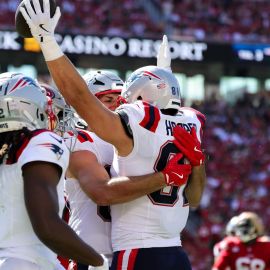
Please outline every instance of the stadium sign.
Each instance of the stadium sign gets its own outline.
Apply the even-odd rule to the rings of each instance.
[[[140,39],[134,38],[126,39],[119,37],[104,37],[84,35],[63,35],[57,34],[56,38],[64,53],[82,55],[80,54],[106,56],[114,56],[116,57],[123,56],[141,58],[155,58],[161,41],[160,40],[144,39]],[[204,54],[207,50],[207,44],[202,42],[183,42],[169,41],[172,59],[177,59],[191,61],[204,61]],[[21,50],[29,52],[40,52],[40,49],[37,43],[32,39],[24,39],[19,36],[17,32],[0,31],[0,50]]]
[[[130,58],[156,58],[157,53],[161,40],[133,38],[126,39],[121,37],[112,37],[104,36],[104,37],[88,35],[63,35],[57,34],[56,38],[64,53],[74,55],[107,56]],[[172,60],[199,62],[220,62],[229,63],[246,62],[261,63],[270,62],[270,44],[228,44],[197,42],[175,41],[169,41]],[[0,51],[18,51],[34,53],[40,53],[40,48],[38,43],[33,39],[24,39],[19,36],[17,32],[7,31],[0,31]]]
[[[22,46],[18,39],[19,39],[19,36],[17,32],[1,31],[0,32],[0,50],[21,50]]]
[[[270,45],[266,44],[233,44],[233,46],[232,46],[234,51],[237,55],[240,60],[249,61],[261,62],[270,57]]]
[[[87,36],[78,35],[74,36],[68,35],[57,35],[57,39],[62,49],[65,53],[78,54],[104,55],[119,56],[123,56],[143,58],[155,58],[161,41],[159,39],[158,41],[149,39],[138,39],[136,38],[124,39],[120,37],[109,37]],[[204,61],[204,53],[207,49],[207,44],[199,42],[183,42],[169,41],[172,59],[188,60],[193,61]]]

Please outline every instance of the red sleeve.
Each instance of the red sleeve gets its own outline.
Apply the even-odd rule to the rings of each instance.
[[[223,249],[220,253],[216,258],[212,269],[215,270],[224,270],[228,267],[231,266],[230,253],[228,249]]]

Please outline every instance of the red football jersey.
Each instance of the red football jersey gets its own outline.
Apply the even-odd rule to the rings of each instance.
[[[270,242],[267,237],[263,237],[257,238],[255,242],[251,244],[245,244],[240,241],[238,237],[230,237],[222,241],[224,245],[220,253],[216,258],[213,266],[213,270],[228,270],[226,269],[235,270],[270,270]]]
[[[227,242],[231,240],[229,239],[233,237],[234,236],[226,236],[226,237],[221,240],[221,241],[216,243],[213,248],[213,252],[214,258],[216,258],[220,255],[221,251],[227,247]]]

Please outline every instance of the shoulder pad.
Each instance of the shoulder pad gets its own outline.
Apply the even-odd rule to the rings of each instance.
[[[199,120],[201,122],[202,128],[205,124],[206,120],[206,116],[199,111],[190,107],[181,107],[179,111],[179,113],[183,112],[182,113],[192,114],[196,115],[196,116]]]
[[[265,235],[266,236],[262,236],[257,239],[259,243],[260,242],[270,242],[270,237]]]
[[[15,158],[14,160],[7,160],[8,165],[9,164],[16,163],[18,160],[23,151],[27,146],[32,138],[39,135],[40,134],[46,132],[52,132],[46,129],[39,129],[37,130],[31,131],[27,137],[24,137],[22,141],[20,142],[16,151]]]

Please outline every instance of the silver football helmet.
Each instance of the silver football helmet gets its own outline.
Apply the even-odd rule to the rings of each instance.
[[[235,235],[235,229],[237,225],[238,220],[238,216],[233,216],[229,221],[226,226],[225,231],[225,232],[227,236],[231,236]]]
[[[172,72],[164,68],[159,67],[155,66],[146,66],[136,70],[130,75],[125,83],[122,91],[121,96],[126,99],[128,103],[132,103],[138,100],[142,100],[150,103],[156,106],[160,109],[179,109],[181,105],[180,87],[178,81]]]
[[[43,128],[47,128],[48,118],[46,113],[47,103],[47,98],[44,92],[39,84],[32,78],[20,73],[14,73],[8,72],[0,74],[0,132],[3,132],[19,130],[25,127],[31,130]]]
[[[112,72],[108,71],[101,70],[97,71],[91,71],[85,74],[83,77],[86,82],[89,89],[93,94],[97,96],[105,94],[114,93],[121,93],[124,83],[119,76],[118,76]]]
[[[60,133],[61,134],[70,130],[74,130],[75,126],[76,119],[75,117],[75,113],[71,106],[69,106],[66,102],[64,98],[58,90],[50,85],[44,83],[40,83],[41,87],[46,91],[46,95],[48,98],[48,105],[47,114],[53,116],[50,119],[49,123],[50,129]]]
[[[235,231],[235,235],[240,238],[241,241],[245,243],[251,241],[264,234],[264,226],[262,221],[258,215],[252,212],[242,212],[238,217],[237,226],[236,224]]]

